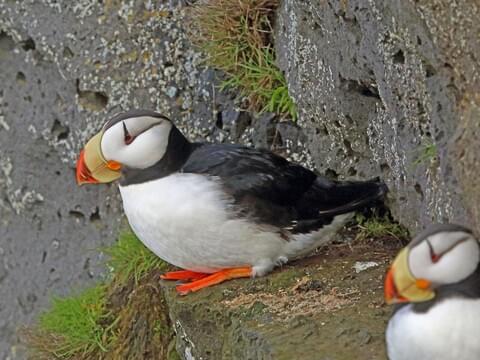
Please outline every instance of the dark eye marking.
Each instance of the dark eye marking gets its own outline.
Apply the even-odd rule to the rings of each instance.
[[[426,241],[429,248],[430,255],[432,263],[437,263],[443,256],[444,255],[449,252],[458,245],[466,241],[471,237],[467,236],[463,238],[462,238],[458,241],[452,245],[440,254],[436,254],[433,248],[433,247],[428,239]]]
[[[429,248],[429,249],[431,260],[433,263],[437,263],[440,260],[441,256],[442,255],[439,255],[435,254],[433,247],[428,239],[426,241]]]
[[[127,126],[126,128],[125,122],[122,122],[124,134],[124,141],[126,145],[128,145],[132,143],[134,141],[135,137],[131,135],[128,131]]]

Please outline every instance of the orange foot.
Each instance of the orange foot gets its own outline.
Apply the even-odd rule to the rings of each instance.
[[[190,292],[194,292],[206,287],[220,283],[230,279],[238,278],[251,277],[252,275],[252,267],[242,267],[240,268],[225,269],[215,273],[211,274],[203,274],[203,277],[195,281],[177,286],[176,288],[177,292],[181,295],[185,295]]]
[[[168,272],[160,276],[162,280],[199,280],[210,275],[210,274],[206,273],[196,272],[185,270],[180,271]]]

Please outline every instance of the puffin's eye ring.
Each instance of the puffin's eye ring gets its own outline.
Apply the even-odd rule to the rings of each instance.
[[[134,141],[135,137],[131,135],[128,131],[127,126],[126,128],[125,122],[122,122],[124,134],[124,141],[126,145],[128,145],[132,143]]]

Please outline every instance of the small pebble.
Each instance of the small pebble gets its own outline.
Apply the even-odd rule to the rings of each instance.
[[[354,264],[353,268],[355,269],[356,273],[359,273],[368,269],[371,268],[379,266],[379,263],[372,261],[362,262],[358,262],[358,261]]]

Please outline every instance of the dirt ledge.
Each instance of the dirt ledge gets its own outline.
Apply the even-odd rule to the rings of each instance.
[[[385,270],[395,250],[382,250],[383,246],[362,246],[353,248],[343,245],[334,247],[308,258],[288,265],[263,278],[233,281],[183,297],[178,296],[175,291],[175,284],[166,282],[162,284],[172,323],[177,334],[176,349],[183,359],[327,359],[331,360],[366,359],[385,359],[384,328],[391,310],[384,305],[382,285]],[[357,273],[354,267],[356,262],[372,262],[378,265]]]

